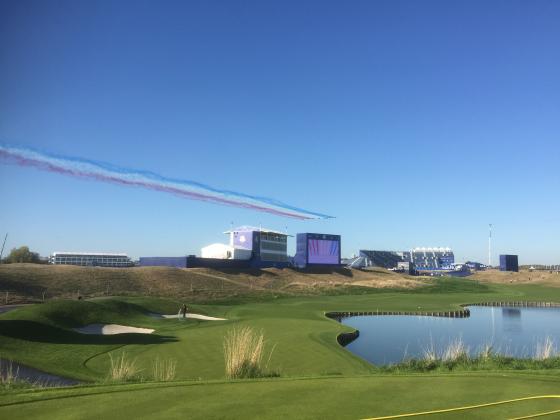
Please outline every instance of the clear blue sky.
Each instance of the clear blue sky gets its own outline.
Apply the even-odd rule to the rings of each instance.
[[[560,263],[560,1],[356,1],[352,2],[252,1],[1,1],[0,6],[0,142],[108,162],[239,191],[273,197],[296,206],[336,216],[334,220],[300,222],[250,211],[187,200],[156,192],[71,178],[0,163],[0,235],[9,230],[8,248],[26,244],[43,255],[62,250],[127,252],[132,256],[197,254],[201,246],[227,239],[221,234],[234,222],[297,232],[320,232],[342,234],[344,256],[361,249],[407,249],[417,246],[451,246],[459,259],[487,260],[487,225],[494,223],[494,262],[499,253],[519,253],[521,263]]]

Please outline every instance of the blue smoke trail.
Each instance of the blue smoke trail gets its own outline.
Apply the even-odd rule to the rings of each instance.
[[[287,204],[275,199],[216,188],[198,182],[165,177],[149,171],[129,169],[97,161],[42,152],[27,148],[22,148],[5,145],[0,145],[0,158],[24,166],[30,166],[51,172],[131,186],[137,186],[149,189],[166,192],[188,198],[250,209],[282,216],[304,220],[309,219],[327,219],[333,217],[327,215],[310,211]]]

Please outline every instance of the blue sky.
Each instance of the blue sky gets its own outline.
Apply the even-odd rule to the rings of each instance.
[[[407,249],[417,246],[451,246],[459,259],[487,260],[487,223],[494,223],[494,262],[499,253],[519,253],[521,263],[560,263],[560,207],[560,76],[560,3],[556,1],[381,1],[331,2],[27,1],[0,2],[0,142],[101,161],[253,194],[269,196],[303,208],[336,216],[333,220],[301,222],[246,210],[186,200],[156,192],[83,180],[0,163],[0,234],[9,231],[8,248],[25,244],[45,255],[58,250],[125,252],[135,256],[196,254],[203,245],[224,240],[231,223],[257,225],[296,233],[305,231],[342,234],[344,256],[361,249]]]

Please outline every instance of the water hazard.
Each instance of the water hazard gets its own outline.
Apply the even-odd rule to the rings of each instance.
[[[551,338],[556,344],[560,344],[560,308],[520,307],[493,307],[471,306],[469,318],[455,318],[420,316],[359,316],[343,318],[342,323],[360,330],[360,337],[345,347],[355,354],[377,365],[397,364],[407,358],[422,358],[426,350],[433,349],[440,353],[456,340],[462,340],[470,355],[476,355],[487,345],[492,345],[494,352],[515,357],[533,357],[536,353],[537,346],[545,341],[547,337]]]

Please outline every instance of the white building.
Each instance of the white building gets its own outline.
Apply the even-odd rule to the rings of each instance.
[[[232,246],[220,243],[215,243],[202,248],[201,251],[201,258],[229,259],[246,260],[251,259],[252,251],[247,249],[237,248],[232,247]]]
[[[237,249],[238,248],[251,250],[253,257],[257,260],[264,262],[288,263],[287,248],[287,239],[289,235],[286,233],[258,227],[246,226],[242,226],[223,233],[230,235],[230,246]]]

